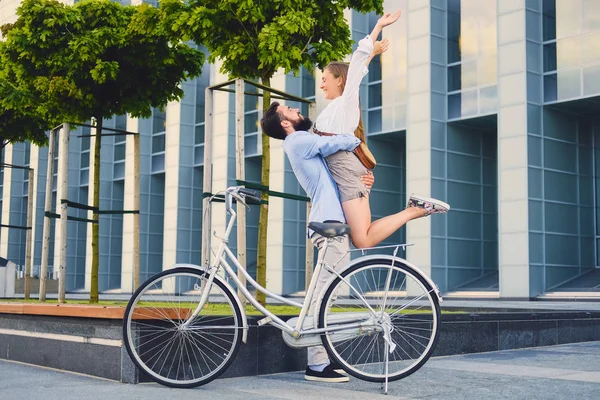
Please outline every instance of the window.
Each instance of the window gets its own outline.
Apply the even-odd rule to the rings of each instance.
[[[496,113],[497,81],[496,7],[496,0],[483,2],[476,0],[448,0],[448,22],[447,26],[448,44],[447,88],[448,94],[448,119],[454,119],[482,114]]]
[[[166,123],[166,112],[157,109],[153,109],[152,124],[151,151],[152,154],[151,159],[151,173],[160,173],[164,172],[165,162],[165,145]]]
[[[600,48],[598,44],[600,40],[600,3],[596,0],[548,0],[543,2],[543,34],[544,102],[553,102],[587,96],[600,95],[600,89],[592,78],[600,65]]]

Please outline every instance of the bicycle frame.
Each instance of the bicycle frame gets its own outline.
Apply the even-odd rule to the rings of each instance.
[[[439,336],[441,294],[437,286],[417,267],[397,256],[398,250],[408,245],[402,244],[345,251],[338,259],[327,259],[326,255],[335,238],[325,238],[303,303],[297,302],[271,292],[255,281],[241,264],[228,245],[237,216],[233,199],[239,202],[237,206],[247,206],[246,202],[260,205],[260,199],[252,191],[239,187],[231,187],[212,196],[209,201],[224,193],[228,216],[224,236],[220,240],[214,259],[205,265],[175,264],[176,269],[163,271],[149,279],[136,292],[129,302],[123,324],[124,344],[135,365],[157,382],[174,387],[191,387],[207,383],[219,375],[232,363],[241,341],[245,343],[250,328],[241,295],[265,317],[258,321],[259,326],[269,324],[282,331],[283,341],[292,348],[303,348],[323,345],[348,372],[358,378],[381,383],[387,394],[388,381],[400,379],[418,370],[432,354]],[[243,277],[256,290],[282,303],[301,309],[298,315],[284,321],[258,302],[242,282]],[[183,315],[179,309],[173,319],[170,311],[156,316],[135,313],[147,309],[145,294],[150,294],[149,303],[156,294],[161,301],[174,296],[185,296]],[[222,296],[218,298],[228,302],[233,314],[209,317],[205,325],[192,326],[216,288]],[[351,251],[361,251],[394,247],[393,254],[363,255],[335,270]],[[190,311],[187,298],[193,295],[201,297]],[[156,284],[175,277],[175,284]],[[174,357],[179,357],[177,368],[172,375]],[[191,289],[189,277],[200,279]],[[227,343],[222,346],[212,340],[213,336]],[[189,357],[186,343],[190,342],[193,358]],[[177,279],[182,275],[187,276],[180,286]],[[160,352],[149,352],[147,343]],[[165,359],[157,368],[157,357]],[[172,362],[167,372],[164,367],[167,361]],[[404,316],[406,309],[415,316]],[[220,320],[233,322],[213,323]],[[163,343],[154,344],[159,338]],[[187,361],[182,353],[185,348]]]
[[[304,302],[301,304],[270,292],[255,281],[242,266],[228,246],[229,238],[235,222],[237,215],[232,205],[232,197],[236,195],[227,189],[225,199],[227,211],[230,216],[224,237],[222,238],[214,260],[207,270],[209,276],[205,287],[210,288],[220,267],[222,267],[227,275],[234,281],[237,287],[251,304],[267,318],[259,321],[260,325],[268,323],[296,337],[300,335],[312,335],[372,325],[371,322],[339,324],[327,328],[302,330],[303,324],[308,312],[315,290],[318,278],[323,268],[327,268],[329,272],[344,280],[337,271],[324,263],[323,259],[329,244],[333,239],[327,239],[324,250],[320,252],[313,276],[308,288]],[[267,296],[286,304],[300,308],[300,313],[295,326],[291,326],[264,307],[254,298],[242,283],[233,269],[227,261],[227,257],[231,259],[237,270],[242,272],[248,282],[256,289],[262,292]],[[187,321],[179,328],[184,329],[193,321],[207,301],[210,291],[205,289],[197,307]],[[364,298],[359,294],[360,298],[369,309],[372,316],[377,318],[377,312],[373,310]],[[347,283],[352,291],[358,292],[348,281]],[[236,196],[237,201],[241,201],[244,206],[243,200]]]

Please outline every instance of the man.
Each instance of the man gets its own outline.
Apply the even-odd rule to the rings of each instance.
[[[337,187],[327,168],[324,158],[339,151],[353,151],[361,141],[353,135],[338,135],[330,137],[323,137],[308,132],[313,122],[300,114],[299,110],[273,102],[261,120],[261,126],[264,133],[275,139],[284,140],[283,147],[299,182],[311,199],[312,205],[309,221],[314,222],[337,221],[345,223],[345,219],[339,199]],[[308,364],[305,374],[305,380],[327,382],[348,382],[350,378],[336,371],[341,368],[331,364],[325,349],[321,346],[308,348]],[[333,266],[349,249],[348,237],[344,237],[342,242],[334,241],[330,243],[324,261]],[[320,275],[310,307],[313,312],[324,285],[332,274],[323,270]],[[322,252],[326,238],[309,230],[309,235],[313,244]],[[362,176],[363,183],[370,189],[374,181],[373,174]]]

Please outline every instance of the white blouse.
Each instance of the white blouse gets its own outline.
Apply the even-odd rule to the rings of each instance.
[[[359,42],[357,50],[353,53],[349,67],[345,88],[342,95],[332,100],[322,112],[318,116],[314,125],[316,129],[323,132],[339,134],[353,134],[358,126],[360,113],[359,104],[359,91],[361,82],[363,78],[369,71],[365,65],[373,50],[374,44],[369,35]]]

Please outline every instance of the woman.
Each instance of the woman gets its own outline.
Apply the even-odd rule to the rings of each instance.
[[[369,191],[359,178],[368,173],[368,169],[362,164],[354,153],[342,151],[327,157],[326,162],[337,185],[346,221],[351,228],[351,240],[357,248],[373,247],[391,235],[410,220],[435,213],[443,213],[449,210],[449,205],[438,200],[411,195],[405,210],[372,222],[369,201]],[[359,42],[358,48],[353,55],[349,65],[337,62],[330,63],[324,70],[320,87],[325,92],[325,98],[331,101],[318,117],[314,126],[315,133],[323,135],[340,134],[354,134],[364,143],[365,137],[359,102],[359,90],[361,81],[368,71],[366,67],[372,58],[387,49],[387,41],[375,42],[382,29],[398,20],[401,13],[399,11],[392,15],[388,13],[379,19],[371,34]]]

